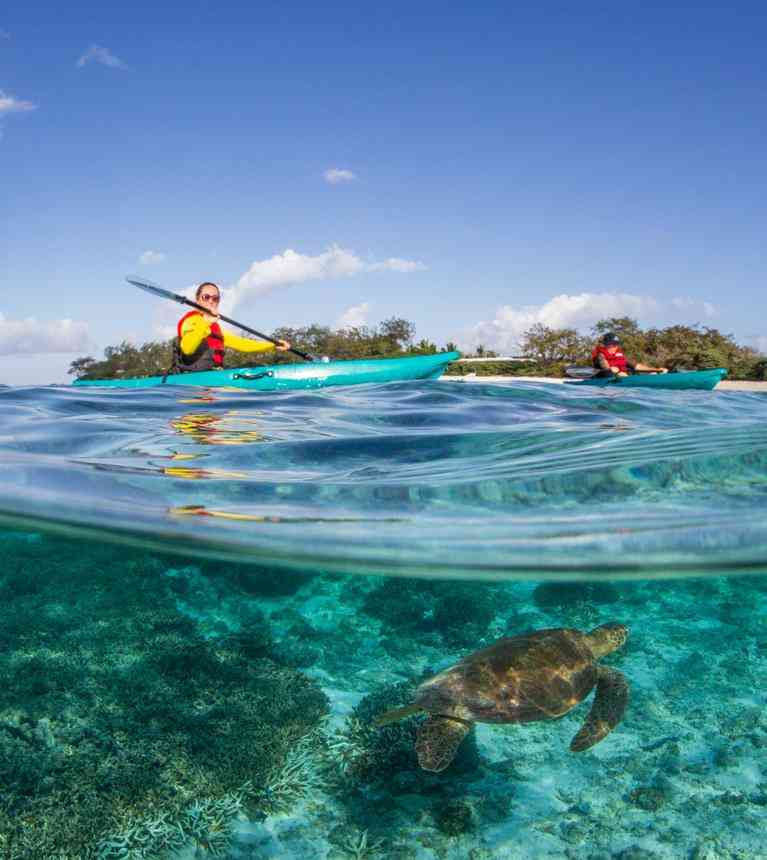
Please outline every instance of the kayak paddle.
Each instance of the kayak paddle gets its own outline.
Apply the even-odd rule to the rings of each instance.
[[[133,276],[126,278],[127,282],[139,288],[162,298],[169,299],[196,309],[206,314],[210,311],[192,300],[164,289],[150,281]],[[219,315],[219,319],[271,343],[278,344],[277,340],[271,337],[223,315]],[[319,361],[329,361],[325,356],[321,360],[310,354],[291,347],[289,351],[310,362]]]

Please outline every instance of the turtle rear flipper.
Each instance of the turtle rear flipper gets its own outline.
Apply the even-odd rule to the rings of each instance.
[[[621,720],[629,699],[629,689],[627,681],[621,673],[613,669],[601,666],[597,667],[598,675],[595,698],[585,723],[570,743],[570,751],[577,752],[587,750],[606,737],[618,724]]]
[[[447,768],[454,758],[461,742],[471,728],[471,724],[465,721],[441,716],[430,716],[421,726],[418,731],[415,746],[420,766],[425,770],[433,772],[439,772]]]

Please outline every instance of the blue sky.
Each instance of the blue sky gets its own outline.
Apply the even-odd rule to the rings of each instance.
[[[126,338],[153,339],[172,325],[176,311],[124,284],[124,276],[135,271],[179,292],[206,278],[224,285],[233,315],[264,331],[283,324],[376,322],[395,313],[416,322],[418,337],[510,349],[532,321],[588,328],[598,317],[626,311],[644,323],[701,322],[733,333],[742,341],[767,349],[763,307],[767,214],[767,72],[764,62],[767,7],[756,3],[398,3],[71,3],[64,16],[54,3],[32,2],[0,10],[0,354],[0,383],[62,382],[70,359]]]

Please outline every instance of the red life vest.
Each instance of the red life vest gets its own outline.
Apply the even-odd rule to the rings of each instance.
[[[203,316],[200,311],[192,310],[183,316],[178,322],[177,329],[180,359],[186,365],[185,370],[200,370],[223,366],[224,352],[224,345],[223,334],[218,322],[211,323],[210,334],[203,340],[198,348],[192,355],[188,356],[181,353],[180,346],[183,324],[189,318],[195,315]]]
[[[593,366],[597,369],[602,369],[598,359],[600,355],[606,359],[610,367],[616,367],[622,372],[628,372],[628,362],[620,346],[614,353],[610,354],[607,347],[601,344],[594,347],[592,351],[592,360]]]

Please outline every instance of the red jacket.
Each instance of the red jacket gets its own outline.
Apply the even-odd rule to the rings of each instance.
[[[620,347],[614,353],[609,354],[607,346],[599,345],[592,350],[592,360],[593,366],[597,369],[602,369],[599,360],[599,355],[604,356],[610,367],[616,367],[622,372],[628,372],[628,363],[625,355]]]
[[[223,335],[218,322],[213,322],[210,327],[211,333],[203,341],[193,356],[184,357],[186,363],[198,365],[203,359],[217,367],[223,367],[224,351],[224,344]],[[192,310],[186,314],[179,320],[177,328],[178,343],[181,339],[183,322],[193,315],[202,315],[200,311]]]

